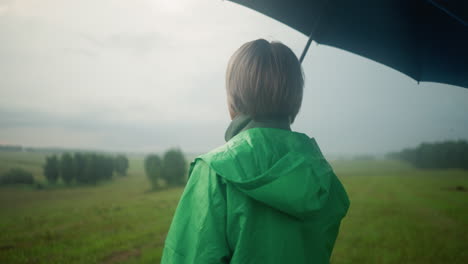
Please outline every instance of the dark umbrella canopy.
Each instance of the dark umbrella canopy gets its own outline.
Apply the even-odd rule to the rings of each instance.
[[[360,1],[338,0],[231,0],[237,3],[253,9],[277,20],[309,36],[318,43],[333,46],[362,56],[386,65],[399,71],[418,81],[424,81],[445,83],[468,88],[468,25],[467,21],[468,7],[468,1],[404,0],[364,0]]]

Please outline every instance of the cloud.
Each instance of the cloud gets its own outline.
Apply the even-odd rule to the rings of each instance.
[[[6,6],[0,5],[0,16],[1,16],[7,13],[9,8],[9,7],[5,5]]]
[[[131,151],[162,151],[171,147],[182,146],[188,151],[205,152],[223,143],[223,133],[229,122],[217,122],[189,120],[142,122],[127,120],[112,120],[101,113],[83,113],[74,116],[40,112],[0,109],[0,138],[4,142],[34,146],[58,146],[76,148],[87,148],[94,149],[98,148],[110,150]]]
[[[170,38],[166,38],[157,32],[129,33],[122,32],[120,33],[115,33],[105,37],[100,37],[92,36],[88,34],[81,34],[81,38],[89,42],[96,48],[100,50],[117,50],[129,52],[134,55],[147,55],[152,52],[168,46],[170,45],[171,40]]]
[[[197,0],[164,1],[142,0],[129,1],[125,0],[20,0],[10,1],[0,0],[0,140],[21,144],[137,150],[147,151],[180,144],[186,150],[203,151],[222,143],[224,130],[229,122],[226,104],[224,81],[225,67],[230,56],[244,42],[259,38],[282,41],[300,55],[307,37],[276,21],[229,1]],[[465,89],[433,84],[417,84],[402,74],[370,61],[333,48],[312,45],[303,64],[306,80],[303,108],[293,128],[318,139],[324,152],[381,152],[398,149],[416,142],[468,136],[468,94]]]
[[[89,58],[93,58],[99,55],[98,54],[98,53],[92,50],[81,48],[64,48],[64,51],[72,54],[89,57]]]

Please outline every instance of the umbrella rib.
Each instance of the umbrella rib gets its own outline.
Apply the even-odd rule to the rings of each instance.
[[[313,39],[313,34],[312,32],[309,36],[308,40],[299,60],[302,65],[302,63],[308,50]]]
[[[446,8],[432,0],[426,0],[430,3],[437,8],[441,10],[465,26],[468,26],[468,22],[465,21],[461,18],[456,15]]]
[[[306,55],[311,43],[313,39],[313,36],[315,32],[323,13],[325,8],[329,1],[327,0],[323,3],[321,10],[322,9],[315,21],[310,34],[307,42],[301,55],[299,60],[302,65],[302,63]]]

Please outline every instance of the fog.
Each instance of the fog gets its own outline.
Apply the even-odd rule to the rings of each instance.
[[[0,144],[15,144],[40,147],[88,148],[105,150],[155,152],[176,146],[190,152],[205,152],[224,143],[224,132],[230,121],[226,105],[224,82],[225,67],[230,56],[244,42],[259,38],[280,41],[291,47],[299,57],[307,37],[268,17],[227,1],[205,0],[192,1],[108,0],[0,0]],[[315,138],[325,154],[356,154],[365,153],[380,154],[425,142],[450,139],[468,139],[468,89],[436,83],[418,83],[401,73],[372,61],[335,48],[313,44],[303,64],[306,81],[303,106],[292,128]]]

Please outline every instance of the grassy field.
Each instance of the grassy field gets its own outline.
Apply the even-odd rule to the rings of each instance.
[[[0,187],[0,263],[159,263],[165,236],[182,189],[169,189],[149,193],[149,185],[143,173],[141,158],[132,158],[128,176],[92,187],[47,188],[43,190],[23,187]],[[342,161],[334,163],[335,170],[347,189],[351,200],[350,211],[344,220],[333,254],[331,263],[468,263],[468,192],[455,190],[457,186],[468,187],[468,172],[455,170],[429,171],[416,170],[405,164],[389,161]],[[32,171],[38,180],[43,180],[41,168],[45,156],[37,153],[10,153],[0,152],[0,173],[11,167],[21,167]]]

